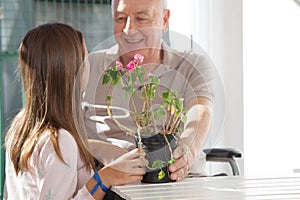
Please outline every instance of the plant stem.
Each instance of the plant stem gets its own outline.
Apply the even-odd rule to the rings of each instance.
[[[146,127],[149,123],[149,111],[148,113],[149,107],[149,98],[151,98],[147,95],[146,88],[147,87],[144,87],[145,97],[146,104],[145,109],[146,123]]]
[[[138,144],[140,152],[141,154],[143,152],[142,147],[142,142],[141,137],[140,130],[138,127],[137,131],[138,137]]]
[[[153,106],[151,101],[150,100],[150,105],[152,116],[151,114],[153,123],[155,134],[159,133],[158,132],[155,119],[154,116]]]
[[[170,132],[171,134],[174,130],[176,126],[177,128],[178,123],[180,120],[180,114],[179,114],[174,121],[171,127]]]
[[[139,127],[137,130],[138,138],[138,146],[140,153],[143,153],[142,144],[141,136]],[[150,170],[154,170],[157,168],[153,168],[148,165],[145,165],[146,168]]]
[[[140,123],[139,125],[138,120],[139,122],[138,117],[139,117],[138,114],[137,109],[133,98],[132,96],[131,101],[133,108],[134,112],[135,122],[138,128],[140,127]]]
[[[120,128],[126,131],[131,134],[133,134],[136,132],[133,130],[128,128],[122,124],[115,118],[113,116],[110,108],[111,104],[110,106],[110,100],[106,99],[107,112],[110,117],[119,127]],[[110,96],[111,98],[111,91],[113,86],[112,83],[111,83],[107,91],[106,97]]]
[[[135,122],[138,128],[139,127],[141,126],[139,125],[138,124],[138,117],[139,117],[137,113],[137,110],[135,104],[134,99],[129,97],[131,101],[133,108],[134,112]],[[125,86],[125,85],[123,81],[123,78],[121,78],[121,83],[124,88]]]
[[[163,134],[164,137],[166,142],[167,142],[167,143],[170,153],[171,158],[169,159],[173,160],[174,158],[173,159],[173,154],[172,150],[171,145],[168,140],[166,136],[166,134]]]
[[[146,107],[146,103],[144,99],[144,101],[142,110],[142,114],[143,112],[144,114]],[[140,116],[142,117],[141,122],[141,126],[143,126],[144,128],[145,125],[143,117],[143,114]]]
[[[169,113],[170,118],[169,116],[167,127],[167,132],[169,133],[167,134],[172,133],[170,129],[171,129],[172,121],[173,123],[174,114],[171,114],[171,110]]]
[[[148,109],[147,104],[147,96],[145,84],[143,84],[143,88],[144,100],[143,106],[142,113],[146,113],[142,115],[142,123],[143,122],[142,126],[146,126],[147,124],[147,114],[146,114]],[[144,118],[143,116],[146,116],[146,121],[145,123]]]

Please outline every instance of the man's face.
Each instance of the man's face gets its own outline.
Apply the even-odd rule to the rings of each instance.
[[[161,4],[161,0],[115,0],[114,11],[114,32],[117,43],[119,44],[121,56],[124,56],[131,60],[135,53],[141,53],[145,58],[153,56],[158,56],[157,51],[161,45],[161,40],[163,31],[167,30],[168,24],[169,15],[169,11],[163,9]]]

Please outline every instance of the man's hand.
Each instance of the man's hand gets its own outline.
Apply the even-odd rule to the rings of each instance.
[[[187,117],[187,121],[185,125],[185,129],[181,136],[180,141],[177,148],[174,150],[173,154],[175,162],[169,166],[169,170],[171,173],[171,179],[178,181],[183,180],[189,172],[195,157],[202,148],[206,139],[210,125],[212,114],[212,102],[208,99],[204,97],[196,97],[191,99],[187,102],[186,107],[188,110]]]
[[[173,154],[175,162],[169,166],[169,170],[171,173],[170,178],[173,180],[180,181],[184,179],[186,177],[190,170],[194,157],[187,146],[182,143],[179,143],[179,144],[175,150],[174,150]]]

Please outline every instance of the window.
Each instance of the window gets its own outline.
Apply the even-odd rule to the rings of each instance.
[[[5,132],[12,119],[22,106],[22,99],[21,84],[16,76],[17,58],[17,50],[22,38],[28,30],[39,24],[51,21],[57,21],[70,24],[82,31],[85,36],[88,49],[91,50],[100,42],[113,35],[112,26],[111,10],[109,0],[22,0],[0,0],[0,100],[1,104],[0,113],[0,145],[2,146]],[[0,200],[2,195],[4,175],[4,152],[1,147],[0,152]]]
[[[299,171],[300,165],[299,155],[300,149],[300,129],[299,125],[300,101],[300,96],[299,89],[300,81],[299,77],[300,73],[299,69],[300,65],[299,55],[300,49],[300,28],[299,24],[300,14],[300,8],[296,0],[281,1],[267,0],[253,0],[249,1],[244,1],[244,81],[245,85],[244,89],[245,137],[245,175],[254,175],[259,174],[264,175],[271,174],[269,175],[287,174]]]

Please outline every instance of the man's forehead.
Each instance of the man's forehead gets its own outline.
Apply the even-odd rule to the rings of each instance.
[[[130,10],[135,13],[139,14],[142,13],[142,14],[150,12],[152,10],[159,8],[159,2],[162,0],[115,0],[114,8],[116,12],[122,12]]]

